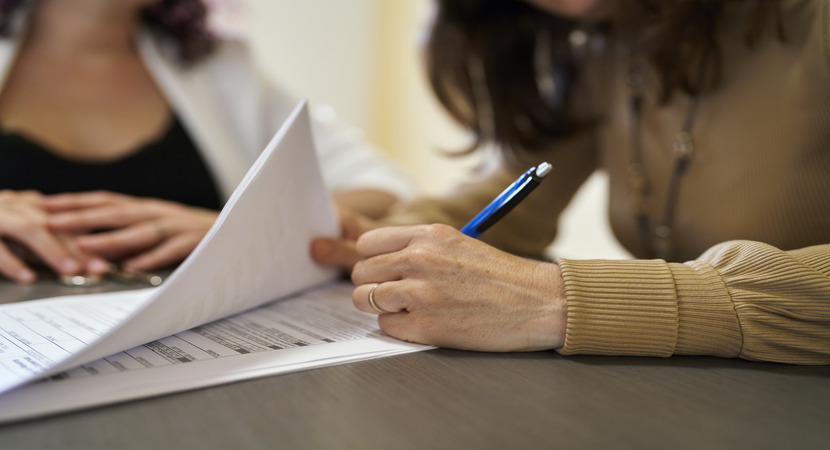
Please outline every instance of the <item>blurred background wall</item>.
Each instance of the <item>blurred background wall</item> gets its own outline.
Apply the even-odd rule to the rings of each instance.
[[[317,106],[330,105],[336,111],[341,122],[362,129],[367,139],[410,173],[426,193],[440,193],[465,178],[468,169],[476,163],[476,157],[450,158],[440,152],[460,148],[469,142],[468,137],[441,109],[429,90],[420,61],[420,47],[431,12],[431,0],[209,0],[216,12],[217,27],[247,36],[263,69],[274,81]],[[560,234],[552,249],[553,255],[572,257],[623,257],[627,255],[612,238],[604,212],[606,203],[604,174],[597,174],[586,183],[563,217]]]

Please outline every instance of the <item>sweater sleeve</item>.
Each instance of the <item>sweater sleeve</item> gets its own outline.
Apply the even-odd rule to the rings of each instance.
[[[588,261],[560,260],[565,286],[568,318],[565,344],[560,353],[567,354],[639,355],[643,356],[706,355],[798,364],[830,364],[830,244],[789,251],[783,251],[762,243],[751,241],[730,241],[711,248],[697,260],[681,264],[655,260]]]

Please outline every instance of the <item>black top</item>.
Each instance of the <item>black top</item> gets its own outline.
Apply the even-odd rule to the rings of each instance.
[[[217,187],[198,150],[176,116],[171,125],[159,138],[146,144],[122,159],[106,163],[70,161],[56,155],[35,140],[19,133],[0,130],[0,189],[21,190],[31,189],[47,194],[96,190],[107,190],[140,197],[153,197],[211,209],[220,209],[222,205]]]

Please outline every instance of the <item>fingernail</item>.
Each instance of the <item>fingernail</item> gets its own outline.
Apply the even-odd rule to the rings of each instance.
[[[80,268],[79,264],[75,261],[71,259],[65,259],[59,263],[59,267],[61,272],[67,274],[74,274],[79,272]]]
[[[89,272],[97,274],[102,274],[108,272],[110,269],[110,264],[104,260],[95,258],[91,260],[87,263],[87,268]]]
[[[329,256],[333,250],[333,245],[329,240],[325,239],[318,239],[314,244],[316,254],[321,257]]]
[[[23,270],[18,271],[17,276],[15,277],[18,282],[25,283],[29,283],[34,282],[36,278],[35,274],[31,271],[25,269],[21,269]]]

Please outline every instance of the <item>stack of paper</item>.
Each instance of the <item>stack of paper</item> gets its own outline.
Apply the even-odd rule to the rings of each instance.
[[[338,234],[338,226],[330,199],[323,185],[314,150],[306,105],[298,106],[249,171],[200,245],[158,289],[53,298],[0,306],[0,423],[119,401],[208,386],[238,380],[420,350],[429,348],[393,340],[380,334],[374,316],[356,311],[351,304],[351,285],[334,282],[336,272],[315,265],[308,255],[311,237]]]

